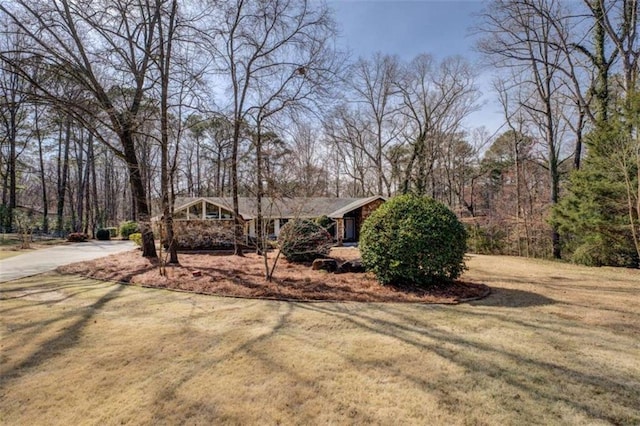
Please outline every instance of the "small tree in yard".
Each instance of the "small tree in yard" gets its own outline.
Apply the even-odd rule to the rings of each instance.
[[[14,219],[16,230],[20,233],[21,237],[21,249],[29,249],[32,240],[32,236],[33,230],[35,226],[35,222],[31,214],[18,210],[14,214]]]
[[[361,228],[360,247],[363,263],[368,270],[373,271],[382,284],[410,284],[422,287],[427,287],[456,279],[465,270],[464,259],[467,234],[465,229],[453,212],[443,204],[430,198],[411,195],[404,195],[393,198],[374,211]]]
[[[287,260],[294,262],[309,262],[327,255],[333,243],[332,237],[326,230],[316,223],[308,220],[292,220],[283,226],[280,232],[278,239],[280,250]]]

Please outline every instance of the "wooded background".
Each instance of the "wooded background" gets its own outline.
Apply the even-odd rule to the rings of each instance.
[[[483,127],[467,129],[462,122],[480,106],[476,67],[460,57],[436,58],[426,52],[409,61],[381,53],[354,59],[335,47],[337,30],[331,10],[320,1],[290,0],[243,1],[111,0],[8,0],[0,3],[0,143],[2,191],[0,222],[5,233],[27,227],[45,233],[87,232],[131,219],[141,223],[145,256],[156,256],[149,222],[151,215],[163,213],[169,233],[175,196],[231,196],[237,201],[238,196],[268,197],[313,196],[359,197],[413,192],[445,202],[468,226],[472,251],[561,258],[588,264],[639,267],[640,165],[638,74],[638,3],[634,0],[493,0],[477,18],[477,47],[494,76],[493,86],[504,111],[505,130],[492,135]]]

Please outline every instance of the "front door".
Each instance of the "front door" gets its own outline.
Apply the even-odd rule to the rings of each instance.
[[[355,241],[356,239],[355,218],[346,218],[344,219],[345,225],[345,238],[344,236],[345,241]]]

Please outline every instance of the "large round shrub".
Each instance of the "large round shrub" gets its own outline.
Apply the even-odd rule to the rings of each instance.
[[[308,220],[293,220],[286,223],[281,229],[278,237],[278,241],[281,252],[287,260],[294,262],[310,262],[317,258],[321,258],[327,255],[333,243],[331,235],[323,227],[316,223]]]
[[[465,229],[453,212],[444,205],[430,198],[410,195],[404,195],[393,198],[374,211],[361,227],[360,246],[363,263],[368,270],[373,271],[382,284],[410,284],[420,286],[429,286],[437,283],[448,282],[460,276],[465,268],[464,259],[467,235]]]

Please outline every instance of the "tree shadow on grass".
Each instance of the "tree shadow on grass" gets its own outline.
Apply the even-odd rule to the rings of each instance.
[[[482,299],[469,302],[470,305],[475,306],[482,306],[503,307],[518,308],[551,305],[557,303],[556,301],[543,295],[527,291],[514,289],[492,287],[491,294],[487,297]]]
[[[37,350],[13,367],[3,372],[0,382],[0,389],[4,388],[6,380],[15,378],[25,374],[31,369],[43,363],[48,359],[56,356],[77,344],[85,327],[96,313],[102,309],[106,304],[117,297],[124,288],[122,285],[116,285],[107,293],[98,299],[92,304],[86,307],[80,308],[70,313],[64,314],[63,317],[77,316],[77,319],[71,324],[63,328],[64,330],[40,345]],[[48,319],[47,323],[53,322]]]
[[[616,424],[632,423],[637,416],[633,410],[637,405],[634,389],[623,376],[595,371],[545,358],[535,353],[523,353],[485,341],[450,332],[433,326],[432,322],[415,316],[403,315],[408,311],[393,305],[377,305],[375,311],[365,310],[354,311],[337,304],[318,305],[308,304],[296,304],[298,308],[338,317],[360,328],[362,332],[386,336],[407,345],[436,354],[465,369],[477,376],[477,380],[500,381],[509,387],[513,387],[528,398],[532,398],[557,404],[561,402],[583,413],[588,417]],[[442,382],[436,383],[426,380],[421,376],[398,369],[392,364],[385,365],[376,360],[354,359],[349,353],[337,352],[355,368],[361,368],[370,371],[377,369],[387,375],[395,375],[411,381],[422,388],[441,394],[444,388],[455,386],[455,382],[450,383]],[[619,411],[611,412],[607,408],[606,398],[595,405],[578,396],[585,392],[614,394]],[[544,386],[546,381],[564,383],[566,387],[560,392],[552,386]],[[441,306],[430,306],[429,310],[436,314],[452,308]],[[527,369],[520,369],[519,365],[526,365]],[[459,406],[460,401],[456,399],[454,405]],[[383,311],[388,317],[380,316]]]

